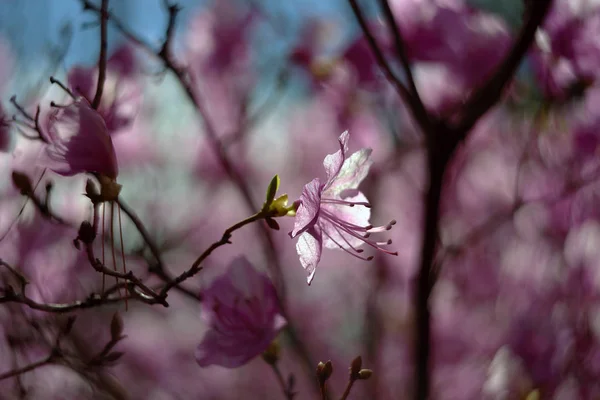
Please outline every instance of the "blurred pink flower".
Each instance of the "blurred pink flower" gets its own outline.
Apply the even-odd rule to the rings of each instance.
[[[531,64],[534,74],[544,94],[555,98],[562,99],[568,98],[579,85],[588,86],[597,79],[600,62],[600,46],[597,39],[600,29],[600,8],[596,1],[583,0],[577,1],[557,0],[546,19],[542,28],[538,29],[535,45],[532,50]]]
[[[435,0],[431,1],[411,0],[392,0],[390,5],[402,32],[409,58],[415,61],[440,63],[449,69],[458,81],[469,88],[482,83],[504,56],[510,44],[510,31],[502,19],[492,14],[480,11],[471,7],[463,0]]]
[[[384,226],[373,227],[369,224],[370,212],[370,205],[366,197],[357,188],[367,174],[371,164],[370,149],[362,149],[347,157],[349,134],[347,130],[339,136],[340,150],[325,157],[324,164],[328,180],[323,184],[317,177],[305,185],[300,198],[294,228],[290,234],[292,238],[300,235],[296,247],[301,263],[308,273],[307,281],[310,285],[321,257],[323,244],[328,248],[339,248],[360,259],[371,260],[372,256],[364,257],[359,254],[364,250],[356,248],[364,243],[387,254],[398,255],[381,247],[391,244],[391,240],[378,242],[369,239],[370,234],[391,229],[395,220]]]
[[[129,47],[125,46],[116,50],[107,61],[107,73],[102,100],[98,110],[104,119],[108,130],[111,134],[131,125],[140,107],[142,95],[140,85],[133,79],[136,67],[134,54]],[[68,73],[68,84],[76,96],[83,96],[90,102],[95,94],[98,71],[96,67],[89,68],[75,65]]]
[[[42,162],[49,168],[60,175],[69,176],[84,172],[101,174],[115,181],[118,174],[118,167],[114,148],[104,120],[100,114],[92,108],[85,99],[79,98],[70,105],[56,108],[50,116],[48,122],[47,133],[50,144],[46,146]]]
[[[240,367],[265,350],[285,325],[286,321],[280,313],[279,304],[275,288],[267,276],[255,270],[248,260],[242,256],[233,260],[225,274],[214,281],[211,286],[202,292],[202,316],[209,325],[209,329],[196,350],[195,357],[200,366],[218,365],[228,368]]]

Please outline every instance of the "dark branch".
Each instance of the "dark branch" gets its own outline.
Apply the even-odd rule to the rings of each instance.
[[[397,54],[400,59],[402,66],[408,81],[410,91],[412,96],[414,111],[416,115],[427,116],[427,112],[423,103],[419,95],[404,44],[404,42],[400,28],[397,23],[387,0],[380,0],[380,4],[383,10],[385,17],[393,36],[395,49]]]
[[[98,80],[95,95],[91,104],[92,108],[97,109],[100,104],[103,92],[104,84],[106,77],[107,51],[107,32],[108,10],[108,0],[102,0],[100,14],[100,48],[98,64]]]
[[[426,135],[433,131],[432,117],[428,114],[423,105],[419,103],[411,93],[394,73],[369,27],[365,15],[357,4],[357,0],[349,0],[350,4],[373,53],[380,67],[389,81],[394,87],[402,99],[409,108],[418,124]]]
[[[507,84],[512,78],[535,38],[535,34],[539,26],[541,26],[552,5],[552,0],[537,0],[529,2],[527,10],[526,22],[522,27],[516,41],[515,42],[504,61],[499,65],[494,74],[482,87],[474,92],[466,102],[463,107],[464,112],[455,130],[461,138],[458,140],[464,140],[470,130],[481,116],[487,112],[492,106],[498,102]]]

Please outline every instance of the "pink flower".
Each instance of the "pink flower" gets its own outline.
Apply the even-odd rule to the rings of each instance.
[[[389,230],[395,224],[394,220],[384,226],[375,227],[369,224],[370,206],[366,197],[356,188],[366,176],[371,164],[370,149],[361,149],[347,158],[349,132],[345,131],[339,138],[340,150],[325,157],[324,164],[328,180],[322,184],[318,177],[306,184],[300,198],[294,228],[290,234],[292,238],[300,235],[296,247],[301,263],[308,273],[307,283],[311,284],[317,265],[320,260],[323,245],[328,248],[339,248],[354,256],[367,261],[374,257],[362,257],[363,249],[356,248],[364,243],[384,253],[394,255],[398,254],[381,247],[391,244],[391,240],[380,242],[370,239],[370,234]]]
[[[280,312],[276,290],[267,276],[256,271],[246,258],[240,257],[233,260],[225,274],[213,282],[210,287],[202,292],[202,316],[208,323],[210,328],[196,350],[195,357],[200,366],[218,365],[228,368],[235,368],[243,365],[266,350],[286,323]]]
[[[56,173],[66,176],[70,176],[80,173],[96,173],[116,181],[118,173],[118,167],[114,148],[104,120],[100,114],[92,108],[85,99],[79,98],[70,105],[56,108],[50,116],[47,129],[49,145],[46,145],[43,163]]]

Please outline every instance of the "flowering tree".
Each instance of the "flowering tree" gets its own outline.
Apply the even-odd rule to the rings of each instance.
[[[94,65],[69,65],[49,78],[47,94],[25,100],[7,89],[18,64],[9,40],[0,41],[0,93],[9,99],[0,105],[0,158],[6,184],[0,187],[0,384],[3,398],[84,399],[124,398],[397,399],[597,399],[600,395],[599,275],[600,193],[598,78],[600,69],[600,5],[591,0],[525,0],[514,3],[522,18],[516,23],[466,0],[348,0],[338,22],[315,13],[287,20],[259,1],[218,0],[191,11],[164,0],[165,31],[160,43],[142,36],[105,1],[80,0],[84,14],[96,21],[98,57]]]

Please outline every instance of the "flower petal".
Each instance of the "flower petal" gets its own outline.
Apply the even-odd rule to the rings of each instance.
[[[225,274],[213,281],[211,285],[202,292],[202,318],[210,327],[194,353],[199,366],[218,365],[229,368],[239,367],[263,352],[282,329],[286,322],[281,313],[276,291],[272,283],[265,274],[258,271],[243,256],[233,260]]]
[[[326,171],[327,177],[325,188],[329,187],[335,179],[339,173],[346,159],[346,155],[348,148],[349,132],[345,130],[340,136],[338,140],[340,144],[340,149],[336,153],[327,155],[324,160],[324,167]]]
[[[321,196],[322,186],[319,179],[316,178],[304,186],[303,191],[300,197],[300,205],[296,213],[294,228],[290,234],[292,238],[296,237],[298,234],[302,233],[314,225],[318,217],[321,201]]]
[[[327,204],[323,204],[322,208],[334,218],[345,224],[351,224],[363,227],[369,225],[369,221],[371,214],[371,209],[363,206],[358,206],[350,207],[345,205]],[[320,218],[319,224],[324,234],[323,244],[326,248],[335,249],[342,247],[347,249],[351,247],[359,247],[364,241],[364,240],[344,232],[329,222],[324,218]],[[360,202],[358,203],[368,202],[367,198],[359,191],[355,196],[344,199],[351,202]]]
[[[118,176],[118,167],[114,148],[103,118],[98,112],[91,108],[87,102],[82,98],[67,106],[57,109],[50,118],[48,129],[48,133],[51,144],[45,147],[46,157],[44,161],[48,161],[48,167],[60,174],[69,176],[84,172],[99,173],[113,179]]]
[[[335,178],[323,192],[323,197],[334,198],[339,197],[346,191],[352,189],[356,189],[368,173],[369,169],[372,164],[372,160],[370,159],[371,149],[362,149],[352,154],[349,158],[347,158],[344,162]]]
[[[310,285],[314,277],[316,269],[321,257],[322,249],[322,236],[320,228],[317,226],[314,227],[301,234],[296,245],[296,249],[299,256],[300,263],[307,272],[308,273],[307,282]]]

